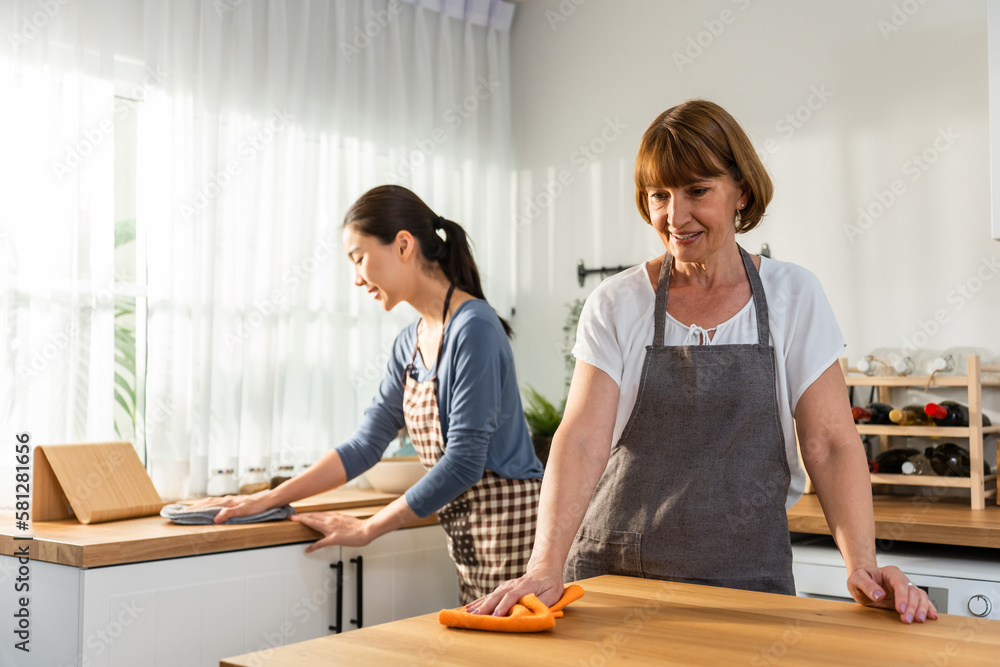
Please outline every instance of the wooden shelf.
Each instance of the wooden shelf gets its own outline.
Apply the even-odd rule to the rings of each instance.
[[[858,434],[867,435],[904,436],[917,436],[941,438],[949,437],[958,438],[967,438],[971,435],[969,427],[912,426],[883,425],[857,424]]]
[[[919,436],[935,438],[969,438],[971,434],[971,427],[910,426],[857,424],[858,434],[867,435],[906,436]],[[983,435],[1000,433],[1000,424],[982,428]]]
[[[849,376],[845,378],[848,386],[903,387],[923,387],[928,386],[928,381],[930,387],[967,387],[969,383],[969,378],[965,376],[936,376],[932,379],[927,376],[920,377],[910,376],[903,377],[895,376]],[[985,378],[980,381],[981,386],[1000,387],[1000,378]]]
[[[911,486],[928,486],[962,488],[972,488],[972,477],[952,477],[921,475],[913,475],[893,474],[871,473],[871,483]],[[984,477],[984,482],[996,482],[997,474],[991,474]]]
[[[983,372],[996,373],[1000,368],[995,366],[982,366],[979,357],[970,355],[967,359],[967,373],[963,376],[906,377],[853,375],[858,370],[849,368],[845,359],[840,360],[847,386],[860,386],[879,387],[879,403],[892,403],[891,392],[893,388],[962,388],[966,390],[970,425],[964,427],[911,426],[857,424],[858,434],[879,436],[879,449],[885,452],[890,446],[889,437],[927,437],[936,439],[959,438],[968,440],[971,476],[967,478],[955,478],[931,476],[911,476],[891,474],[871,474],[872,484],[965,488],[970,490],[970,505],[973,510],[985,509],[985,499],[994,497],[1000,506],[1000,495],[996,490],[997,474],[983,475],[984,436],[1000,432],[1000,425],[982,426],[982,387],[1000,387],[1000,376],[983,377]],[[1000,458],[1000,440],[996,446]]]

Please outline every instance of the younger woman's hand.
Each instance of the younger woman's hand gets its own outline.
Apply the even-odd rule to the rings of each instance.
[[[245,501],[250,496],[236,495],[231,495],[220,497],[207,497],[192,504],[182,511],[194,511],[216,507],[233,507]]]
[[[335,512],[309,512],[290,516],[291,520],[301,523],[323,534],[323,538],[312,544],[306,550],[306,554],[330,545],[339,545],[357,547],[366,546],[371,542],[372,538],[369,534],[367,521]]]
[[[213,519],[214,524],[222,524],[230,518],[260,513],[272,508],[274,504],[266,498],[266,491],[256,494],[206,498],[193,504],[183,511],[188,512],[217,507],[223,507]]]

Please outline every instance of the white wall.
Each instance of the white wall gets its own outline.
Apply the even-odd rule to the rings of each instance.
[[[662,244],[635,208],[632,166],[640,135],[660,112],[688,98],[701,97],[721,103],[741,122],[765,158],[777,191],[763,226],[739,239],[752,253],[768,242],[774,258],[799,263],[818,275],[838,317],[852,363],[876,346],[900,346],[927,327],[933,335],[915,338],[926,349],[970,344],[1000,351],[1000,245],[990,238],[986,3],[982,0],[845,0],[819,3],[770,0],[540,0],[519,4],[512,33],[512,71],[516,161],[519,167],[519,247],[515,351],[521,384],[531,383],[553,398],[562,398],[563,366],[559,351],[567,302],[590,293],[599,282],[594,276],[580,289],[574,274],[577,259],[589,266],[634,264],[662,253]],[[858,225],[859,208],[872,208],[872,223],[849,238],[847,226]],[[923,170],[909,160],[926,150],[935,161]],[[591,142],[602,153],[589,160],[578,148]],[[691,47],[692,62],[677,64],[674,55]],[[790,123],[785,115],[798,113],[806,120]],[[560,172],[568,185],[552,187]],[[895,200],[879,211],[879,198]],[[969,300],[955,289],[967,285]],[[690,44],[702,40],[701,54]]]

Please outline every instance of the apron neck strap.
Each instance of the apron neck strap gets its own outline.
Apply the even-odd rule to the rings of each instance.
[[[739,248],[742,256],[744,265],[751,287],[755,306],[759,344],[766,347],[769,343],[769,316],[768,307],[761,279],[750,255],[740,246]]]
[[[653,345],[657,347],[663,347],[665,344],[665,327],[666,305],[668,288],[673,261],[673,257],[669,252],[665,254],[661,264],[657,285],[654,318],[654,332]]]
[[[434,375],[436,378],[436,373],[443,349],[445,327],[451,299],[456,286],[453,282],[450,286],[445,298],[442,319],[442,331],[436,358],[435,357]]]
[[[442,333],[433,370],[433,376],[436,377],[436,373],[443,348],[444,338],[444,330],[450,305],[451,298],[456,287],[453,282],[450,286],[445,298],[442,319]],[[412,373],[414,363],[419,346],[419,333],[411,356],[410,364],[404,370],[404,385],[406,376]],[[418,324],[418,332],[419,330],[419,322]]]
[[[769,320],[767,304],[759,274],[749,254],[742,247],[738,246],[751,287],[755,306],[757,323],[758,341],[760,345],[767,345],[769,340]],[[662,348],[665,344],[665,325],[667,296],[673,260],[671,253],[665,253],[660,269],[657,286],[654,316],[654,330],[653,345]]]

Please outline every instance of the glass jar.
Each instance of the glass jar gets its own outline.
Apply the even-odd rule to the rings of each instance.
[[[214,469],[208,481],[206,492],[208,496],[219,497],[229,495],[235,495],[239,490],[237,480],[234,469]]]
[[[270,488],[270,481],[267,475],[266,467],[252,467],[241,477],[238,491],[240,495],[251,495]]]
[[[273,489],[292,478],[295,474],[293,465],[280,465],[270,480],[270,488]]]

